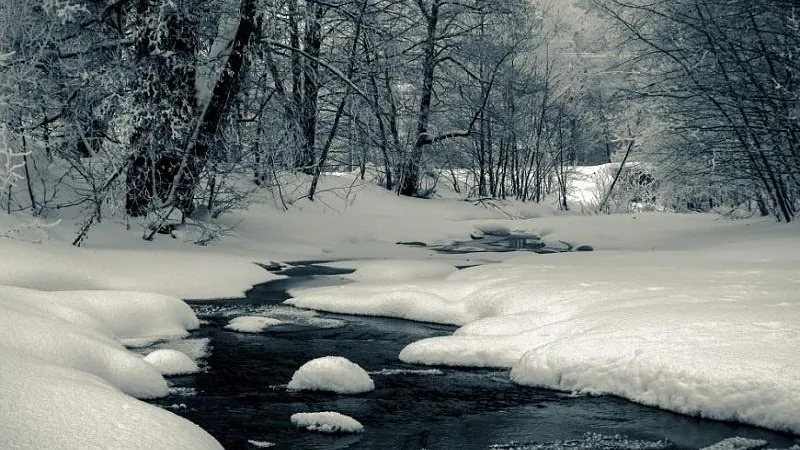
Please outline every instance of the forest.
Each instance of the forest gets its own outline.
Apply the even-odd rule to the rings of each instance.
[[[209,221],[230,210],[244,207],[259,189],[280,189],[286,172],[307,179],[305,197],[314,200],[322,173],[354,170],[401,196],[431,197],[442,183],[469,198],[550,202],[567,211],[569,179],[577,166],[613,163],[613,179],[595,213],[625,210],[635,204],[677,211],[737,210],[791,222],[800,210],[800,79],[800,21],[793,1],[626,0],[6,0],[0,6],[0,206],[6,214],[26,212],[43,219],[57,218],[64,207],[80,212],[81,222],[74,244],[78,245],[94,224],[110,217],[144,218],[155,230],[172,216]]]

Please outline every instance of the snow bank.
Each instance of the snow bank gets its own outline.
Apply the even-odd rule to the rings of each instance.
[[[106,381],[129,395],[141,398],[152,398],[167,395],[167,384],[157,370],[145,362],[142,357],[127,350],[108,336],[94,330],[87,330],[40,311],[12,308],[6,303],[0,305],[0,348],[22,354],[34,359],[56,366],[78,370],[91,374]]]
[[[433,261],[407,260],[383,260],[381,261],[374,261],[361,265],[354,273],[344,276],[344,278],[360,281],[378,282],[393,281],[406,281],[442,278],[458,270],[453,265],[441,262]]]
[[[336,412],[314,412],[312,413],[297,413],[292,415],[290,419],[293,424],[299,428],[304,428],[310,431],[326,433],[359,433],[363,432],[363,426],[356,420],[346,415]]]
[[[242,316],[232,319],[224,328],[226,329],[239,332],[254,333],[261,333],[265,328],[286,323],[284,321],[272,318],[260,316]]]
[[[221,445],[212,437],[196,425],[167,411],[134,399],[124,394],[105,381],[84,371],[48,364],[0,346],[0,422],[2,429],[0,436],[0,449],[38,449],[51,448],[70,449],[93,448],[121,448],[133,450],[150,450],[160,448],[175,450],[189,450],[222,449]]]
[[[166,411],[134,399],[160,397],[168,394],[167,384],[159,371],[139,355],[124,348],[120,342],[148,343],[159,339],[187,335],[187,329],[197,327],[199,322],[189,307],[174,297],[132,292],[69,291],[49,292],[0,286],[0,421],[3,431],[0,435],[0,448],[37,449],[41,448],[214,449],[222,448],[214,439],[195,425]],[[150,360],[172,361],[172,372],[176,368],[174,358],[154,358],[168,350],[158,350],[151,355]]]
[[[169,349],[159,349],[148,354],[144,360],[159,370],[162,375],[178,375],[194,373],[199,371],[197,364],[188,356],[180,351]]]
[[[141,292],[121,291],[67,291],[45,292],[29,289],[5,286],[0,286],[0,304],[10,308],[25,308],[29,311],[36,311],[56,317],[72,324],[105,333],[127,346],[145,346],[160,340],[181,338],[187,336],[189,331],[199,327],[199,321],[189,306],[179,299],[171,296]]]
[[[388,316],[411,320],[453,324],[463,324],[465,314],[463,305],[449,301],[447,297],[443,297],[419,283],[415,284],[362,284],[351,286],[328,287],[296,290],[290,290],[290,294],[295,296],[284,303],[300,308],[313,309],[330,312],[371,316]]]
[[[193,247],[190,251],[94,249],[90,250],[62,245],[56,242],[36,245],[0,238],[0,252],[4,257],[0,259],[0,285],[10,285],[45,290],[89,290],[107,289],[157,292],[183,298],[193,299],[239,297],[253,285],[283,277],[268,272],[246,258],[210,252],[201,252]]]
[[[374,383],[366,371],[356,364],[343,357],[327,356],[309,361],[299,368],[293,375],[287,387],[291,390],[311,390],[330,391],[343,394],[356,394],[374,390]]]
[[[679,251],[596,252],[589,254],[526,255],[504,262],[461,270],[438,280],[419,282],[356,283],[351,285],[300,291],[288,303],[303,307],[347,313],[379,315],[463,325],[454,335],[425,339],[408,345],[399,355],[404,362],[440,365],[510,367],[512,378],[519,383],[568,391],[618,395],[638,402],[692,415],[735,421],[796,433],[800,432],[800,310],[797,290],[800,286],[800,256],[793,249],[800,248],[800,238],[774,228],[774,235],[753,229],[748,240],[709,238],[705,231],[685,237],[685,241],[707,241],[696,250],[687,249],[684,241]],[[721,224],[722,235],[729,225]]]

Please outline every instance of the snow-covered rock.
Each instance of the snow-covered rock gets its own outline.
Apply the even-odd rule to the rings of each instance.
[[[232,319],[225,327],[225,329],[239,332],[252,333],[258,333],[264,331],[265,328],[286,323],[284,321],[272,318],[261,316],[242,316]]]
[[[144,359],[150,364],[160,371],[162,375],[178,375],[195,373],[199,371],[197,364],[187,355],[177,350],[169,349],[160,349],[149,353]]]
[[[361,423],[349,416],[336,412],[325,412],[301,413],[293,414],[290,419],[293,424],[299,428],[303,428],[312,431],[327,433],[358,433],[363,432],[363,427]]]
[[[356,394],[374,390],[374,383],[367,372],[359,366],[345,358],[336,356],[327,356],[309,361],[299,368],[293,375],[287,387],[291,390],[311,390],[330,391],[343,394]]]

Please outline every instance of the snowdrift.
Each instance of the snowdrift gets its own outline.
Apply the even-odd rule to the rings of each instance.
[[[800,257],[790,249],[800,248],[800,239],[782,231],[773,235],[766,233],[756,239],[710,243],[705,234],[687,235],[682,250],[603,252],[589,254],[525,255],[500,263],[464,269],[436,280],[357,283],[345,286],[292,291],[289,305],[345,313],[378,315],[461,325],[455,335],[425,339],[408,345],[398,356],[405,362],[435,365],[510,367],[512,379],[518,383],[580,393],[617,395],[634,401],[682,413],[800,433],[800,307],[796,293],[800,285]],[[699,241],[692,251],[692,239]]]

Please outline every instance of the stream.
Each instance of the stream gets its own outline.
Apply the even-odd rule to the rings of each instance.
[[[204,371],[196,374],[169,378],[171,394],[155,403],[193,421],[217,438],[226,449],[488,449],[698,449],[734,436],[767,440],[772,447],[787,448],[799,442],[791,436],[739,424],[702,420],[647,407],[609,396],[580,396],[520,386],[509,381],[508,370],[418,366],[401,363],[396,357],[404,346],[422,338],[451,334],[455,327],[393,319],[316,313],[281,305],[290,287],[341,284],[339,276],[347,271],[306,263],[281,272],[290,277],[254,287],[243,300],[189,301],[204,324],[186,340],[159,345],[203,354]],[[285,387],[295,370],[311,359],[329,355],[344,356],[369,371],[377,389],[361,395],[340,395],[323,392],[288,392]],[[364,425],[365,433],[328,435],[296,429],[288,419],[295,412],[336,411],[353,417]],[[234,332],[224,329],[231,318],[242,315],[263,315],[293,322],[273,327],[260,334]]]

